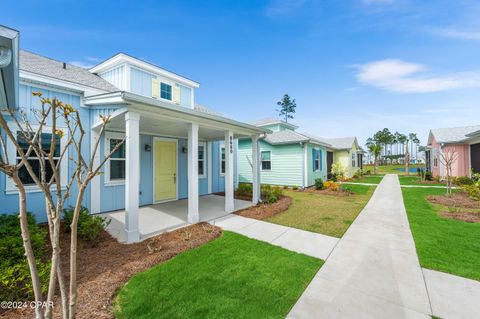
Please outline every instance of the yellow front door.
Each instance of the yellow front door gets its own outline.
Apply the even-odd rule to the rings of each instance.
[[[171,141],[155,140],[154,158],[155,174],[154,178],[155,180],[155,201],[157,202],[176,198],[177,182],[176,170],[177,170],[176,164],[177,160],[177,151],[176,142]]]

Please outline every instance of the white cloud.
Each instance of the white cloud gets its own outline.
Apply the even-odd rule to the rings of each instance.
[[[67,63],[74,65],[84,68],[89,69],[96,65],[100,62],[100,59],[93,57],[88,57],[88,56],[83,59],[85,60],[78,60],[70,61]]]
[[[288,14],[304,5],[307,1],[308,0],[272,0],[268,5],[265,10],[266,15],[271,18],[276,18],[274,17],[282,16]]]
[[[463,30],[451,28],[441,28],[439,29],[435,29],[431,30],[431,33],[443,37],[464,40],[472,40],[476,41],[480,40],[480,31],[472,30]]]
[[[425,93],[442,91],[456,89],[480,87],[480,72],[470,72],[456,73],[438,74],[428,73],[425,65],[411,63],[400,60],[388,59],[371,62],[358,66],[357,79],[360,83],[393,92],[408,93]]]

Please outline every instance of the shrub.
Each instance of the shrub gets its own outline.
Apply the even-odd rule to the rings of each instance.
[[[331,181],[327,181],[325,182],[324,183],[324,188],[331,190],[338,191],[340,188],[340,184],[336,182]]]
[[[240,183],[238,186],[237,190],[237,194],[241,196],[251,196],[253,191],[253,187],[252,184],[246,183]]]
[[[332,164],[331,171],[332,169],[332,174],[335,175],[336,179],[334,180],[340,180],[345,176],[347,172],[347,168],[343,166],[340,162],[339,162]]]
[[[289,186],[285,185],[284,184],[283,189],[288,189],[288,187]]]
[[[264,187],[262,184],[262,197],[264,201],[271,204],[277,202],[283,195],[283,191],[281,187],[277,186],[273,187],[269,185],[265,185]]]
[[[455,177],[453,180],[453,184],[460,186],[469,185],[475,184],[474,183],[474,181],[470,178],[466,176],[458,176],[460,177]]]
[[[77,230],[79,238],[85,241],[89,246],[94,247],[98,245],[100,241],[100,236],[103,230],[110,224],[110,220],[97,216],[91,215],[86,207],[82,207],[79,214]],[[70,226],[72,222],[73,218],[73,208],[71,207],[67,209],[64,209],[63,220],[65,224],[67,231],[70,231]]]
[[[29,267],[24,252],[23,242],[18,215],[3,215],[0,215],[0,300],[31,300],[34,298]],[[33,215],[28,213],[27,218],[32,247],[36,261],[42,288],[42,292],[46,292],[49,277],[50,263],[43,261],[47,240],[47,232],[42,228],[38,226]]]
[[[293,186],[292,189],[294,190],[298,190],[298,186]]]
[[[467,193],[469,196],[471,198],[475,200],[480,200],[480,187],[476,185],[467,185],[463,186],[463,188]]]
[[[431,171],[426,171],[425,174],[425,180],[428,181],[433,181],[433,176]]]
[[[315,179],[315,186],[316,190],[320,190],[324,189],[324,183],[322,178],[319,178]]]
[[[371,170],[366,170],[365,175],[371,175]]]

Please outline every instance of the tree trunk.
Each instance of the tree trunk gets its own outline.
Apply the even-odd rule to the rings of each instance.
[[[43,302],[43,297],[41,289],[41,284],[36,265],[34,253],[31,244],[30,235],[28,227],[27,217],[26,198],[26,194],[25,189],[16,172],[11,176],[19,192],[19,217],[22,237],[25,251],[25,255],[27,259],[30,271],[35,299],[36,302]],[[38,319],[43,319],[44,317],[43,311],[41,307],[35,307],[35,317]]]
[[[76,315],[77,301],[77,284],[76,280],[77,274],[76,262],[77,252],[77,230],[79,214],[81,207],[86,186],[82,185],[79,187],[77,199],[74,210],[74,214],[71,226],[71,235],[70,258],[70,276],[69,299],[69,318],[74,319]]]
[[[410,175],[410,155],[408,147],[408,141],[406,145],[405,160],[405,173],[407,176]]]
[[[374,162],[374,174],[377,175],[378,173],[378,161],[377,157],[375,157]]]

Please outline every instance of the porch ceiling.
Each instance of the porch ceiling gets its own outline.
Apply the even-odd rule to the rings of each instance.
[[[139,125],[141,134],[145,134],[162,136],[183,138],[187,138],[188,132],[188,121],[180,119],[173,119],[168,117],[164,117],[160,115],[155,115],[141,112]],[[199,139],[206,140],[221,140],[225,139],[225,132],[228,128],[205,126],[199,125]],[[127,109],[112,116],[112,118],[107,129],[109,130],[125,132],[125,116]],[[234,131],[234,138],[248,137],[249,135],[244,134]]]

